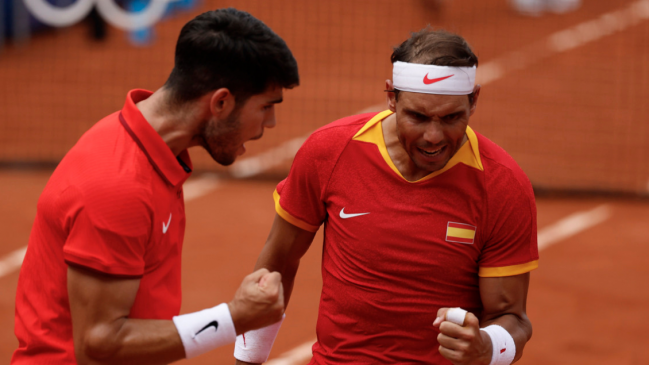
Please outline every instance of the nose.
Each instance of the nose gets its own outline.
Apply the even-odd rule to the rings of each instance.
[[[427,124],[423,137],[426,142],[433,145],[437,145],[444,141],[444,133],[443,128],[439,122],[434,121]]]

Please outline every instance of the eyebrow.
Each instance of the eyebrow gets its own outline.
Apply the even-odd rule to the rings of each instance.
[[[403,111],[409,114],[414,114],[421,115],[428,118],[432,118],[430,116],[419,111],[413,109],[407,108],[409,107],[404,107]],[[460,114],[464,112],[464,110],[454,110],[444,115],[444,117],[456,114]]]
[[[425,117],[429,117],[428,116],[418,111],[410,109],[406,107],[406,108],[403,109],[405,113],[415,115],[420,115]]]
[[[267,102],[269,104],[278,104],[283,102],[283,98],[278,98],[280,99],[277,99]]]

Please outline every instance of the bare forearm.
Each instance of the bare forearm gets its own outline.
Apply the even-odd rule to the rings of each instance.
[[[114,322],[111,328],[98,328],[89,333],[82,346],[84,347],[81,351],[77,351],[77,357],[80,364],[96,365],[111,364],[117,363],[126,365],[135,364],[145,365],[166,364],[185,358],[185,354],[183,345],[173,322],[168,320],[125,319]]]
[[[314,238],[315,232],[306,231],[294,226],[276,214],[271,231],[264,247],[258,258],[255,266],[255,270],[263,268],[280,273],[282,282],[284,298],[284,307],[286,307],[291,296],[295,278],[299,265],[301,257],[305,254]],[[254,364],[239,360],[235,360],[237,365],[243,365]]]
[[[512,338],[516,346],[516,353],[513,361],[516,361],[522,357],[523,349],[532,336],[532,326],[526,314],[526,306],[530,275],[529,273],[516,275],[503,277],[486,277],[480,278],[480,291],[484,309],[482,317],[480,321],[480,327],[486,327],[492,324],[496,324],[504,328]]]
[[[299,259],[293,260],[284,257],[276,252],[271,252],[271,245],[266,245],[259,256],[255,266],[255,270],[265,268],[271,271],[278,271],[282,276],[282,282],[284,293],[284,301],[285,307],[287,307],[292,291],[294,285],[294,281],[299,265]]]
[[[255,269],[265,268],[271,271],[276,271],[282,274],[282,282],[284,290],[284,300],[285,306],[287,305],[293,289],[294,279],[298,269],[301,257],[305,254],[312,242],[316,232],[309,232],[294,226],[286,221],[277,214],[267,240],[258,258]]]

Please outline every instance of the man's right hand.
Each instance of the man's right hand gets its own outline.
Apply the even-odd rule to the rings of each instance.
[[[281,280],[281,274],[277,272],[270,272],[266,269],[260,269],[245,277],[242,283],[238,289],[233,300],[228,305],[237,335],[256,329],[268,326],[279,321],[284,313],[284,299],[283,288]]]

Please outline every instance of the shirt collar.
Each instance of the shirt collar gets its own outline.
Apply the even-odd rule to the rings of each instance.
[[[177,158],[161,137],[146,120],[135,104],[150,97],[153,93],[150,91],[138,89],[129,91],[123,108],[120,113],[119,118],[121,123],[147,157],[154,168],[166,182],[174,186],[181,184],[191,175],[192,164],[188,152],[184,149]],[[189,171],[180,163],[179,158],[184,163]]]
[[[445,167],[426,176],[416,181],[411,181],[414,183],[430,179],[447,171],[459,163],[462,163],[481,171],[484,171],[480,156],[477,136],[473,130],[467,126],[466,133],[468,140],[455,154],[448,162]],[[366,123],[354,136],[353,140],[361,141],[375,144],[386,162],[395,173],[407,181],[397,169],[389,155],[386,147],[380,122],[387,117],[394,113],[390,109],[377,114]]]

